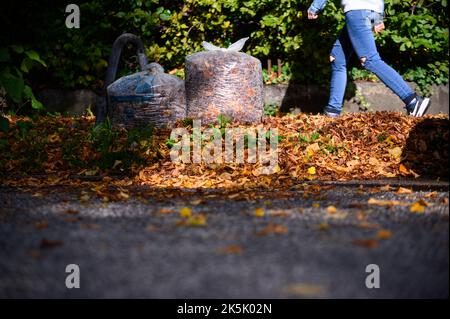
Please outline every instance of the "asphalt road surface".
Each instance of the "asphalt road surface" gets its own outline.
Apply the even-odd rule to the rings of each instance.
[[[95,197],[84,197],[80,190],[67,187],[55,187],[19,189],[0,185],[0,298],[308,298],[449,298],[449,227],[448,188],[435,190],[423,186],[408,194],[398,194],[394,191],[375,190],[368,186],[336,185],[306,191],[300,188],[281,193],[261,192],[244,200],[236,195],[220,195],[220,191],[176,195],[163,200],[164,192],[139,198],[132,195],[127,201],[105,202]],[[66,284],[66,267],[69,263],[79,266],[80,288],[67,289]],[[380,288],[366,288],[366,277],[375,274],[365,272],[368,264],[378,265]],[[422,198],[430,205],[423,212],[410,212],[410,205]],[[191,208],[193,217],[182,217],[179,212],[184,207]],[[370,198],[377,200],[377,204],[368,204]]]

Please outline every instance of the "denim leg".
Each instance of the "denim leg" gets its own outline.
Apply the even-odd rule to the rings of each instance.
[[[340,114],[345,93],[347,78],[347,64],[353,52],[353,49],[348,34],[346,26],[342,30],[339,37],[336,41],[330,54],[330,58],[332,73],[331,77],[330,92],[329,102],[324,111],[328,113]]]
[[[377,75],[379,79],[403,100],[414,93],[399,74],[382,60],[377,50],[374,37],[372,32],[371,15],[374,12],[367,10],[354,10],[346,12],[346,21],[349,38],[357,55],[365,68]]]

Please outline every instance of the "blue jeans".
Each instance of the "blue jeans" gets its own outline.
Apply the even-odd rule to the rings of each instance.
[[[372,32],[373,26],[381,21],[381,15],[376,12],[368,10],[355,10],[346,12],[346,24],[340,34],[332,49],[330,58],[332,67],[332,73],[330,89],[330,97],[325,112],[329,113],[340,114],[345,92],[347,80],[347,64],[354,51],[356,53],[364,68],[376,74],[381,81],[403,100],[414,94],[413,90],[409,87],[399,74],[382,60],[377,50],[374,37]]]

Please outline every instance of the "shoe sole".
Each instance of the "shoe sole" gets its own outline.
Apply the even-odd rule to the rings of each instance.
[[[421,117],[426,111],[430,104],[430,99],[426,97],[420,105],[419,109],[416,114],[415,116],[417,117]]]

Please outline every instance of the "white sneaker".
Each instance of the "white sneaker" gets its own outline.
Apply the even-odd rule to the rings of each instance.
[[[424,98],[420,96],[416,96],[406,107],[408,114],[409,115],[417,117],[420,117],[424,115],[430,104],[430,99],[428,98]]]

